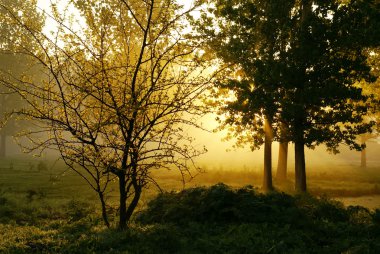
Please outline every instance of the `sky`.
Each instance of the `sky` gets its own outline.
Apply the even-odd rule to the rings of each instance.
[[[252,152],[248,148],[229,151],[234,143],[234,141],[224,142],[221,141],[226,133],[222,132],[215,133],[211,132],[217,125],[215,119],[216,115],[206,115],[201,121],[206,129],[211,130],[208,132],[190,128],[188,131],[197,139],[196,143],[200,148],[205,145],[209,152],[198,159],[199,164],[209,170],[216,169],[241,169],[246,168],[250,169],[254,168],[261,169],[263,161],[263,149]],[[360,161],[360,152],[349,151],[347,148],[342,148],[342,153],[338,155],[333,155],[326,152],[324,147],[320,147],[315,150],[306,150],[306,158],[309,165],[336,164],[348,164],[359,165]],[[368,166],[372,163],[376,163],[377,154],[375,152],[380,150],[380,146],[375,142],[368,143]],[[273,167],[275,170],[277,164],[278,144],[274,142],[273,147]],[[50,0],[38,0],[38,7],[48,12]],[[46,27],[44,29],[45,33],[48,33],[56,28],[53,21],[48,18]],[[289,166],[292,167],[294,154],[292,150],[294,146],[290,145],[289,150]],[[177,0],[187,8],[192,4],[193,0]],[[62,10],[67,4],[67,0],[60,0],[57,7]],[[75,8],[70,7],[68,12],[75,13]]]

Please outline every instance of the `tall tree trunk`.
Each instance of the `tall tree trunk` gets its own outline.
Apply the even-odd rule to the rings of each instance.
[[[304,147],[304,143],[301,141],[296,141],[295,144],[295,188],[297,192],[307,192],[306,179],[305,156]]]
[[[2,131],[0,135],[0,158],[2,158],[6,157],[6,134]]]
[[[288,142],[280,142],[279,144],[279,148],[278,163],[277,168],[276,179],[281,182],[284,182],[287,178],[287,168],[288,150]]]
[[[304,126],[306,118],[306,113],[304,107],[305,100],[304,97],[304,84],[303,82],[307,83],[306,71],[308,67],[308,60],[304,59],[303,73],[300,73],[301,77],[299,86],[296,92],[295,104],[299,106],[298,107],[295,117],[294,127],[295,139],[295,190],[298,192],[307,192],[306,179],[305,154],[304,148],[305,146],[304,137]],[[310,17],[312,13],[312,0],[302,0],[301,5],[300,34],[300,47],[305,50],[309,50],[307,46],[309,42],[309,28],[308,24],[310,21]]]
[[[264,169],[263,188],[264,192],[267,192],[273,190],[272,177],[272,137],[273,139],[272,127],[270,122],[266,117],[264,125],[265,136],[264,139]]]
[[[120,197],[119,202],[119,229],[122,230],[126,229],[127,227],[127,216],[126,201],[127,197],[126,190],[125,174],[124,172],[120,172],[122,173],[118,174],[119,184],[119,193]]]

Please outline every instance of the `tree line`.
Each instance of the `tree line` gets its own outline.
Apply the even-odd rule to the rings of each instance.
[[[6,114],[32,121],[34,126],[17,135],[28,152],[56,149],[67,165],[81,176],[98,195],[105,224],[110,227],[108,197],[111,181],[118,182],[119,204],[119,229],[126,229],[145,187],[156,183],[151,173],[160,169],[179,170],[182,176],[191,175],[199,169],[194,160],[207,150],[195,145],[193,139],[186,131],[186,126],[200,127],[196,120],[210,111],[218,111],[220,127],[228,129],[230,137],[237,138],[237,146],[248,144],[255,150],[264,144],[264,191],[272,191],[272,141],[280,141],[280,160],[284,170],[279,170],[278,177],[285,177],[288,143],[295,143],[295,190],[302,192],[307,191],[306,178],[305,147],[313,147],[323,144],[336,153],[341,142],[357,150],[365,148],[357,140],[358,135],[372,132],[375,122],[370,113],[376,114],[378,101],[373,92],[364,93],[362,84],[372,87],[378,76],[376,63],[380,38],[380,3],[374,0],[324,1],[204,0],[196,1],[187,9],[174,0],[115,0],[67,1],[79,13],[73,14],[61,10],[57,1],[50,6],[50,13],[37,9],[35,0],[21,1],[0,0],[1,58],[0,78],[2,96],[17,96],[21,102]],[[45,22],[52,22],[57,26],[51,34],[44,32]],[[9,103],[2,101],[2,112]],[[22,63],[10,68],[16,60]]]

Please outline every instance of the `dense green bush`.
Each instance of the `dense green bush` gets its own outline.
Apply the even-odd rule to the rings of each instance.
[[[373,215],[373,219],[374,223],[378,225],[379,227],[380,225],[380,209],[376,209]]]
[[[380,253],[379,215],[380,211],[372,212],[365,208],[358,206],[344,207],[342,203],[323,197],[319,198],[308,195],[300,195],[292,196],[284,193],[274,192],[267,194],[258,193],[251,186],[240,189],[233,189],[222,184],[218,184],[209,188],[201,187],[184,190],[180,192],[161,193],[149,203],[146,209],[136,216],[136,220],[143,225],[171,225],[173,234],[182,239],[178,247],[179,253],[243,253]]]
[[[350,221],[350,215],[354,214],[353,210],[347,210],[342,203],[326,198],[317,198],[307,195],[292,196],[284,193],[277,192],[273,192],[266,194],[259,193],[249,186],[241,189],[234,190],[223,184],[219,184],[208,188],[202,187],[187,189],[180,192],[161,193],[155,199],[148,203],[147,209],[137,215],[137,221],[144,224],[161,223],[169,223],[182,224],[190,222],[207,223],[268,223],[298,225],[298,226],[307,225],[320,220],[335,222],[346,222]]]

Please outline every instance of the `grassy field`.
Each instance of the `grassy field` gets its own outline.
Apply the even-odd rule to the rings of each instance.
[[[124,245],[128,242],[139,249],[147,239],[157,244],[150,248],[170,248],[170,246],[160,246],[165,240],[161,234],[168,234],[169,242],[174,241],[182,247],[191,244],[185,241],[192,241],[184,236],[176,225],[174,229],[165,224],[153,225],[134,224],[128,234],[105,229],[98,213],[98,201],[96,196],[81,178],[71,171],[60,161],[38,159],[27,157],[11,157],[0,161],[0,253],[153,253],[146,249],[141,251],[132,248],[127,251]],[[380,208],[380,168],[371,168],[365,169],[343,166],[331,168],[310,168],[308,176],[309,192],[317,196],[330,197],[340,200],[349,205],[364,205],[371,209]],[[154,175],[162,189],[167,191],[187,189],[202,186],[212,186],[218,183],[223,183],[237,189],[249,185],[257,187],[261,185],[261,174],[258,168],[241,170],[210,170],[198,175],[192,179],[184,186],[179,175],[174,171],[155,172]],[[148,206],[148,201],[153,199],[159,192],[157,188],[152,186],[144,193],[136,214],[143,212]],[[293,194],[292,174],[290,173],[288,182],[281,184],[274,182],[278,190]],[[236,224],[237,230],[242,230],[241,234],[256,234],[259,232],[246,232],[244,228],[245,223],[253,223],[249,221]],[[191,224],[195,227],[190,229],[189,234],[199,234],[198,230],[204,231],[202,224]],[[271,245],[268,238],[259,240],[265,242],[265,248],[270,249]],[[110,192],[110,201],[117,198],[116,193]],[[180,243],[176,242],[175,237],[182,238]],[[271,231],[270,237],[275,237],[275,233]],[[161,253],[176,253],[175,250]],[[204,243],[200,242],[199,245],[205,248]],[[352,251],[346,253],[364,253]],[[227,228],[220,228],[222,233]],[[353,247],[348,243],[347,249]],[[373,241],[366,238],[362,241]],[[226,241],[234,241],[229,237]],[[275,222],[274,228],[279,228]],[[195,251],[190,253],[203,253]],[[259,188],[254,188],[259,193]],[[217,229],[220,225],[214,225]],[[260,223],[259,228],[264,226]],[[284,234],[283,230],[277,229]],[[283,253],[276,251],[272,253]]]
[[[97,197],[84,180],[66,166],[62,161],[41,159],[23,156],[6,158],[0,161],[0,191],[16,200],[24,197],[31,201],[41,200],[58,205],[73,200],[85,200],[97,205]],[[319,196],[326,196],[338,199],[350,205],[362,205],[372,208],[380,208],[380,167],[363,169],[362,168],[342,165],[332,167],[308,167],[308,188],[310,193]],[[200,186],[210,186],[218,183],[222,183],[236,188],[250,185],[260,188],[262,181],[262,174],[259,167],[244,170],[234,169],[205,170],[191,179],[187,177],[185,186],[180,175],[177,171],[157,171],[152,174],[162,190],[168,191]],[[294,186],[292,168],[289,168],[288,182],[278,183],[274,178],[274,184],[277,190],[293,194]],[[140,209],[160,191],[157,187],[152,186],[145,191],[141,201]],[[108,195],[111,203],[117,203],[117,193],[112,191]],[[110,189],[117,189],[116,183]]]

